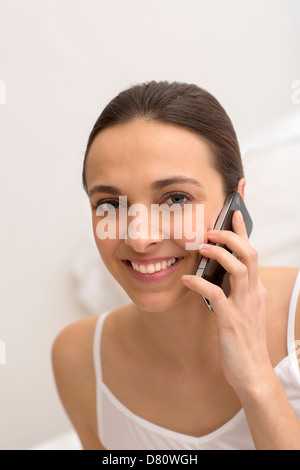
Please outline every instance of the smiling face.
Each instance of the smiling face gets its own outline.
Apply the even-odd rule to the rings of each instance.
[[[96,244],[103,261],[110,272],[125,290],[136,306],[143,310],[158,311],[171,308],[180,302],[192,298],[199,300],[200,296],[187,289],[181,282],[181,275],[189,273],[194,274],[199,262],[200,256],[198,250],[190,251],[185,250],[187,239],[174,239],[171,230],[169,239],[160,236],[153,238],[149,236],[135,239],[128,231],[126,239],[99,239],[97,235],[97,225],[100,219],[96,208],[116,210],[118,206],[119,196],[126,196],[128,206],[139,203],[144,205],[150,214],[151,204],[188,204],[193,211],[197,204],[204,204],[204,239],[207,240],[206,232],[213,227],[225,199],[221,176],[212,166],[208,145],[199,136],[184,128],[174,125],[151,121],[136,120],[128,123],[112,126],[102,130],[95,138],[90,148],[86,164],[86,180],[92,211],[93,230]],[[133,217],[128,217],[129,224]]]

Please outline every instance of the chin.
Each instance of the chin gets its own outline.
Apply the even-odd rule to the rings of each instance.
[[[195,293],[191,291],[183,285],[182,288],[175,291],[174,290],[170,291],[170,290],[163,292],[150,292],[138,293],[136,292],[132,293],[127,291],[127,294],[131,299],[138,309],[147,312],[163,312],[178,308],[186,309],[187,305],[187,297],[193,297]]]

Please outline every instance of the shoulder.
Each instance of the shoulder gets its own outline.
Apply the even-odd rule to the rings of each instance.
[[[96,406],[95,389],[95,380],[93,356],[93,342],[94,332],[98,316],[84,319],[73,323],[64,328],[55,338],[52,348],[52,365],[58,393],[65,410],[77,432],[85,448],[101,448],[101,444],[97,438]]]
[[[93,347],[96,324],[100,316],[92,316],[70,324],[63,329],[57,336],[54,341],[52,348],[52,361],[55,374],[58,378],[61,373],[67,372],[71,377],[78,376],[82,377],[86,374],[94,373],[94,368]],[[123,306],[114,310],[107,315],[107,322],[105,319],[105,336],[112,339],[116,331],[123,331],[127,323],[127,316],[128,306]]]
[[[92,316],[72,323],[65,327],[56,337],[53,343],[52,350],[52,361],[54,369],[58,374],[66,368],[70,372],[83,373],[87,366],[92,366],[92,349],[94,330],[98,316]],[[84,365],[84,369],[80,368]]]
[[[272,282],[277,280],[278,281],[284,279],[289,280],[287,279],[294,280],[295,281],[298,273],[300,269],[300,267],[296,267],[266,266],[260,266],[259,270],[260,277],[266,280],[272,281]]]
[[[262,283],[266,289],[268,294],[272,299],[276,299],[280,298],[282,303],[289,305],[293,289],[299,269],[295,267],[260,267],[259,274]]]
[[[275,359],[274,364],[280,360],[280,355],[284,356],[286,353],[286,337],[288,317],[291,298],[299,270],[299,268],[289,267],[260,267],[260,279],[267,292],[268,303],[267,314],[267,321],[268,341],[270,345],[270,350],[274,352]],[[297,326],[298,331],[295,329],[295,337],[300,337],[300,303],[299,301],[297,307],[296,320],[299,319]],[[281,349],[281,355],[279,352]]]
[[[104,448],[98,437],[98,430],[96,400],[96,382],[93,346],[96,326],[99,316],[92,316],[70,324],[63,329],[56,337],[52,346],[52,364],[57,390],[64,408],[78,434],[84,449],[100,450]],[[110,352],[114,353],[114,345],[119,342],[114,338],[119,339],[123,337],[124,328],[127,324],[127,313],[128,307],[121,307],[109,313],[105,322],[105,334],[103,338],[108,350],[109,354],[104,354],[104,364],[106,357],[110,358]]]
[[[65,327],[56,337],[52,346],[52,365],[58,391],[65,406],[67,401],[67,406],[73,400],[78,402],[78,400],[82,401],[82,384],[91,381],[94,375],[93,352],[93,338],[97,317],[92,316],[73,323]]]

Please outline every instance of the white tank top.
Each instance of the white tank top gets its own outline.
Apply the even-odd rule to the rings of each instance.
[[[96,381],[96,398],[98,434],[100,440],[106,449],[111,450],[254,450],[255,448],[243,409],[239,411],[236,415],[221,427],[207,435],[196,437],[183,434],[162,427],[146,420],[135,414],[122,404],[112,393],[102,380],[100,349],[101,335],[104,321],[109,311],[99,316],[95,329],[93,350]],[[274,369],[288,398],[298,417],[300,420],[300,374],[297,356],[297,344],[294,337],[294,325],[297,300],[300,289],[300,270],[293,289],[289,310],[287,337],[287,344],[288,354]]]

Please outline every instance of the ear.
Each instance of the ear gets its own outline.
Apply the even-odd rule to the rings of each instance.
[[[239,181],[238,185],[238,189],[237,190],[241,195],[244,201],[244,192],[246,183],[246,179],[245,178],[241,178]]]

